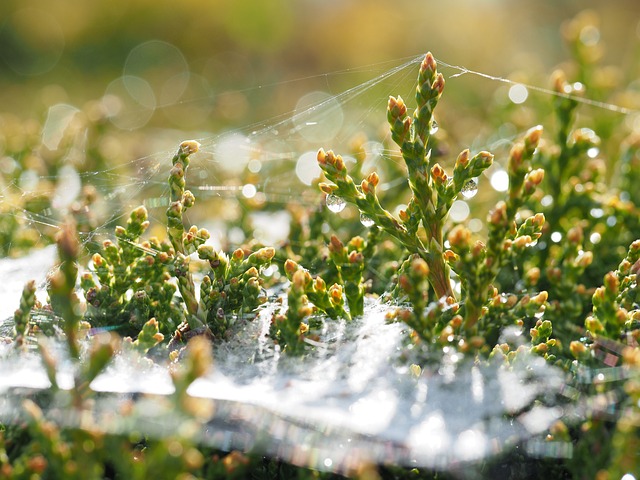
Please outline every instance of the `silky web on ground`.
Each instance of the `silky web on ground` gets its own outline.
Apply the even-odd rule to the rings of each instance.
[[[189,393],[214,402],[213,414],[195,436],[202,443],[224,449],[254,448],[296,464],[344,472],[370,462],[454,469],[521,444],[531,456],[566,457],[571,455],[571,444],[542,442],[538,435],[559,418],[582,418],[588,410],[615,411],[615,398],[583,397],[579,385],[567,385],[563,373],[535,356],[508,368],[496,362],[483,365],[454,351],[436,352],[439,360],[421,370],[410,359],[424,358],[425,352],[414,352],[407,344],[407,333],[400,324],[387,324],[384,319],[388,306],[369,300],[363,317],[350,323],[325,321],[325,329],[309,355],[301,359],[284,356],[266,337],[272,304],[267,305],[254,321],[238,320],[232,339],[215,344],[215,365],[211,374],[193,383]],[[101,226],[81,237],[86,244],[112,235],[113,227],[124,222],[132,208],[144,203],[154,224],[163,226],[168,197],[166,182],[171,158],[181,140],[196,136],[203,148],[193,157],[186,183],[199,201],[193,209],[208,205],[197,225],[210,228],[214,245],[243,243],[246,232],[234,224],[236,216],[249,210],[254,236],[264,243],[275,245],[286,238],[289,218],[284,207],[291,202],[313,207],[322,197],[312,184],[320,173],[314,154],[321,146],[343,152],[348,163],[348,141],[361,130],[377,132],[384,123],[387,95],[413,96],[415,69],[422,56],[396,62],[397,66],[380,65],[323,75],[324,90],[316,88],[299,98],[291,112],[219,134],[166,130],[137,145],[143,156],[98,171],[84,172],[72,164],[62,167],[52,182],[54,208],[33,214],[25,210],[14,212],[29,224],[57,227],[85,184],[93,184],[101,194],[97,206]],[[180,430],[181,417],[163,408],[163,398],[174,391],[165,364],[152,365],[123,354],[90,386],[99,393],[93,414],[96,424],[106,432],[148,431],[150,435],[169,436]],[[115,127],[132,130],[143,124],[158,106],[169,108],[184,102],[176,92],[189,90],[185,66],[175,51],[153,44],[131,53],[135,57],[147,50],[174,63],[169,87],[158,94],[133,66],[107,89],[103,103],[112,110]],[[20,400],[50,385],[36,353],[19,359],[5,346],[0,362],[1,421],[17,421]],[[20,259],[0,259],[0,276],[6,284],[0,292],[0,320],[9,319],[17,306],[23,283],[34,277],[42,288],[48,269],[55,265],[55,249],[48,247]],[[50,110],[42,132],[42,141],[49,150],[56,149],[72,124],[76,111],[72,106],[57,105]],[[365,169],[403,160],[373,135],[365,145]],[[453,204],[451,219],[479,232],[483,221],[470,215],[471,194]],[[540,88],[513,84],[504,92],[515,105],[526,101],[528,96],[555,94]],[[499,162],[478,182],[504,193],[508,179]],[[80,425],[80,415],[53,403],[46,415],[69,427]],[[507,80],[440,63],[452,90],[460,74],[474,74],[502,84]],[[370,72],[371,78],[338,94],[331,89],[336,78]],[[513,131],[494,145],[492,139],[477,138],[473,150],[501,148],[522,133]],[[29,172],[16,186],[27,195],[40,178]],[[62,360],[58,383],[63,389],[71,384],[70,365]],[[402,187],[404,178],[383,178],[379,190]],[[112,413],[132,401],[137,414],[126,418]],[[505,340],[516,346],[525,342],[514,331],[505,331]],[[592,104],[631,117],[638,113]],[[260,213],[251,212],[245,202],[264,207]],[[80,151],[86,140],[80,133],[75,140]],[[11,326],[5,322],[3,335],[9,334]],[[133,102],[123,96],[136,94]]]
[[[93,381],[90,387],[99,394],[90,413],[98,430],[121,434],[143,431],[152,438],[180,433],[201,443],[226,450],[236,448],[266,453],[299,465],[351,473],[366,464],[392,462],[399,465],[455,470],[520,445],[534,456],[570,457],[571,443],[541,443],[537,436],[560,417],[582,417],[590,407],[575,388],[566,385],[564,372],[548,365],[541,357],[528,355],[510,367],[498,361],[478,364],[474,359],[448,348],[431,356],[442,358],[421,368],[412,362],[426,355],[408,342],[406,327],[384,320],[390,306],[368,300],[364,316],[349,323],[343,321],[327,322],[314,350],[302,359],[283,355],[266,336],[274,306],[267,305],[254,320],[239,320],[229,341],[215,344],[213,371],[193,383],[187,393],[210,402],[207,419],[196,428],[167,405],[164,398],[175,391],[165,365],[152,363],[130,354],[119,354],[105,372]],[[38,354],[17,357],[7,348],[2,359],[0,418],[6,422],[19,421],[19,401],[50,385]],[[63,396],[46,408],[47,418],[69,427],[81,426],[82,414],[67,405]],[[64,348],[54,349],[60,364],[56,380],[61,389],[70,388],[74,380],[70,362],[65,360]],[[517,331],[506,331],[502,339],[514,345],[524,343]],[[115,414],[127,408],[128,415]]]

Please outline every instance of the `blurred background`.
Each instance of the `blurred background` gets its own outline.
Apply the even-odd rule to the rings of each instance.
[[[151,123],[155,125],[208,130],[242,125],[293,109],[301,95],[324,84],[324,74],[404,59],[431,50],[440,60],[499,76],[522,75],[544,77],[571,55],[562,40],[562,23],[589,7],[600,16],[599,35],[607,50],[606,62],[626,69],[638,55],[640,3],[634,0],[599,1],[595,0],[542,0],[532,1],[474,0],[435,1],[271,0],[185,0],[177,3],[146,0],[3,0],[0,6],[0,111],[14,113],[22,117],[43,116],[52,104],[66,102],[79,108],[107,93],[128,93],[124,99],[140,104],[138,118],[120,119],[119,128],[134,129]],[[333,75],[329,87],[335,93],[372,77],[366,69],[350,75]],[[495,90],[496,86],[473,79],[475,94]],[[268,96],[256,87],[271,87]],[[318,75],[316,86],[310,79]]]
[[[341,0],[184,0],[176,3],[145,0],[2,0],[0,10],[0,222],[0,256],[51,240],[45,228],[57,226],[71,206],[89,202],[98,220],[87,221],[86,229],[107,231],[141,201],[156,215],[164,215],[167,162],[178,143],[188,137],[202,140],[202,159],[188,180],[200,198],[210,197],[221,220],[239,222],[244,232],[261,221],[256,215],[248,222],[246,213],[255,210],[281,211],[293,199],[310,207],[319,201],[318,188],[309,188],[318,173],[314,153],[319,147],[332,148],[366,162],[361,173],[378,167],[389,190],[406,187],[397,155],[390,147],[384,118],[388,95],[403,95],[411,107],[419,56],[432,50],[448,83],[436,115],[440,128],[437,138],[443,165],[449,168],[459,151],[467,147],[494,150],[499,166],[511,141],[531,126],[546,122],[554,97],[473,75],[446,66],[456,65],[517,82],[549,88],[552,70],[562,67],[570,80],[588,84],[587,97],[632,109],[624,114],[591,108],[581,109],[581,124],[600,129],[604,151],[640,126],[640,69],[640,1],[540,0],[367,1]],[[456,221],[470,219],[468,207]],[[87,194],[81,189],[89,184],[96,190]],[[347,208],[342,217],[357,215]],[[392,194],[401,203],[402,191]],[[363,131],[366,137],[352,143]]]

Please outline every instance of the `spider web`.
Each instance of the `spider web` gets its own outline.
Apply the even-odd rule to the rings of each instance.
[[[615,399],[584,396],[579,385],[567,384],[564,373],[534,357],[511,369],[494,362],[482,367],[454,352],[443,352],[442,362],[426,368],[418,377],[409,370],[407,360],[419,354],[406,347],[404,327],[383,321],[388,306],[369,300],[364,317],[351,323],[328,323],[314,352],[302,362],[282,356],[265,338],[272,306],[265,308],[254,322],[241,324],[230,341],[217,346],[215,371],[191,385],[190,394],[215,402],[215,412],[198,435],[199,442],[223,449],[257,449],[295,464],[346,473],[370,462],[445,469],[463,475],[474,475],[469,465],[523,443],[531,457],[570,457],[573,451],[569,443],[544,444],[538,436],[559,417],[583,418],[588,412],[615,410]],[[415,71],[422,55],[383,64],[307,78],[292,83],[312,83],[314,91],[288,112],[218,134],[162,130],[143,143],[134,131],[136,150],[150,151],[120,164],[86,172],[71,164],[61,167],[56,177],[34,175],[31,182],[50,181],[55,207],[35,213],[20,207],[7,193],[0,200],[29,225],[56,230],[79,193],[82,184],[92,184],[100,194],[96,207],[101,216],[97,227],[81,236],[85,247],[111,235],[114,226],[125,221],[130,210],[142,203],[148,208],[152,222],[161,225],[168,200],[166,178],[176,146],[186,138],[196,138],[203,147],[193,158],[186,182],[199,201],[194,211],[206,204],[206,215],[196,218],[198,225],[210,228],[215,246],[240,244],[246,239],[232,221],[250,200],[261,203],[263,212],[252,217],[255,236],[272,245],[286,237],[288,217],[283,208],[292,201],[312,208],[321,201],[313,186],[316,150],[323,146],[348,153],[350,140],[361,131],[373,132],[365,146],[368,168],[401,160],[375,136],[383,122],[387,95],[411,95],[415,86]],[[138,427],[160,437],[174,433],[177,419],[152,408],[154,418],[144,417],[144,405],[157,404],[173,390],[166,367],[159,365],[144,367],[122,354],[91,386],[101,394],[93,412],[96,422],[105,432],[126,433]],[[4,421],[18,421],[19,403],[26,392],[50,387],[38,355],[17,359],[6,348],[2,360],[0,416]],[[43,287],[47,271],[55,262],[55,250],[51,246],[19,259],[0,260],[0,277],[13,279],[0,295],[0,318],[9,318],[16,307],[23,282],[35,277]],[[68,135],[76,110],[60,106],[51,112],[43,130],[43,142],[54,148]],[[461,76],[477,75],[498,84],[517,85],[509,80],[439,62],[452,90]],[[504,149],[523,132],[513,131],[497,140],[480,136],[471,139],[474,151]],[[133,397],[141,408],[136,425],[119,422],[108,414]],[[52,407],[48,414],[64,425],[73,426],[81,420],[64,409]],[[639,112],[609,104],[578,99],[594,108],[609,110],[621,116],[634,116]],[[333,84],[342,84],[345,77],[363,75],[370,78],[335,94]],[[117,117],[125,124],[145,112],[138,104]],[[29,196],[28,178],[3,187],[4,193],[16,189]],[[530,93],[548,97],[557,93],[532,85],[520,85]],[[69,386],[72,374],[67,365],[58,372],[61,387]],[[382,188],[395,188],[403,179],[383,179]],[[83,148],[84,135],[78,135],[69,152]],[[523,344],[514,332],[505,332],[510,343]],[[486,180],[497,190],[503,188],[489,178],[500,170],[491,170]],[[267,97],[271,84],[254,87]],[[165,109],[188,101],[178,99],[161,106]],[[205,96],[188,102],[207,101]]]

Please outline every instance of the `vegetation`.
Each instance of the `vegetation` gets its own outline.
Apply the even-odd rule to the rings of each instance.
[[[331,150],[319,149],[316,159],[325,177],[319,185],[327,209],[305,212],[293,204],[289,238],[282,245],[266,246],[249,236],[238,248],[213,248],[210,230],[192,225],[185,212],[196,204],[187,173],[200,144],[194,140],[180,143],[169,172],[166,220],[158,230],[144,205],[138,207],[100,243],[93,237],[95,190],[86,184],[59,230],[46,225],[36,232],[15,212],[38,212],[55,205],[47,188],[26,197],[7,187],[11,210],[0,215],[0,254],[17,256],[43,243],[55,241],[59,263],[47,280],[48,301],[37,300],[35,282],[26,283],[2,355],[6,359],[38,356],[51,386],[48,390],[8,388],[0,432],[0,475],[5,478],[326,478],[342,475],[364,478],[448,478],[448,468],[363,463],[324,474],[293,458],[264,457],[258,442],[246,451],[213,449],[203,440],[216,405],[209,399],[190,394],[187,390],[211,371],[214,349],[223,347],[259,314],[270,314],[269,343],[271,351],[304,367],[306,358],[326,348],[320,335],[330,322],[347,325],[366,321],[368,304],[385,305],[387,321],[405,324],[406,369],[418,378],[456,354],[480,366],[495,366],[507,372],[522,364],[534,367],[538,360],[566,375],[565,396],[554,400],[566,414],[540,429],[536,436],[547,447],[536,461],[512,444],[495,456],[484,456],[473,466],[486,476],[620,479],[631,480],[640,470],[640,291],[637,280],[640,262],[640,198],[634,188],[640,175],[640,142],[636,131],[621,139],[621,125],[582,124],[576,113],[598,63],[581,36],[566,34],[576,52],[576,83],[570,83],[564,71],[553,72],[553,120],[523,128],[504,160],[488,152],[466,149],[450,160],[434,118],[446,85],[433,54],[426,54],[419,67],[414,104],[391,96],[387,106],[389,159],[401,159],[402,165],[381,165],[385,171],[363,173],[360,138],[353,142],[353,163]],[[97,411],[109,403],[93,382],[118,360],[141,370],[167,365],[172,382],[170,395],[121,401],[110,417]],[[510,180],[502,198],[490,207],[484,228],[472,230],[467,223],[452,221],[449,214],[456,200],[481,199],[479,178],[499,161]],[[385,174],[404,174],[407,188],[399,193],[379,188]],[[42,159],[38,184],[59,173],[54,159]],[[360,223],[335,218],[347,205],[358,210]],[[607,159],[603,148],[616,140],[620,147]],[[16,180],[27,166],[19,165],[6,180]],[[612,180],[606,170],[615,167],[620,175]],[[553,454],[558,444],[572,454]],[[284,277],[266,273],[277,265]],[[70,364],[73,378],[62,383]],[[505,339],[507,330],[522,340]],[[56,338],[66,342],[62,355]],[[87,123],[97,131],[101,120]]]

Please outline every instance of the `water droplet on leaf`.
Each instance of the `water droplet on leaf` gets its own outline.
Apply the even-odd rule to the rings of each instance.
[[[429,130],[430,135],[433,135],[437,133],[439,129],[439,126],[435,119],[432,119],[432,121],[430,125]]]
[[[600,152],[599,148],[595,147],[592,147],[587,150],[587,156],[590,158],[594,158],[598,156]]]
[[[594,218],[601,218],[604,214],[604,210],[600,208],[592,208],[590,211],[590,215]]]
[[[346,206],[346,201],[337,195],[329,194],[326,198],[326,205],[329,209],[331,211],[335,213],[339,213],[339,212],[343,211]]]
[[[374,220],[369,217],[363,213],[361,213],[360,217],[360,221],[363,226],[367,228],[368,228],[374,225],[375,224]]]
[[[499,192],[506,192],[509,187],[509,176],[507,170],[496,170],[491,176],[490,182],[492,187]]]
[[[545,195],[540,201],[541,205],[545,207],[551,206],[553,203],[553,197],[550,195]]]
[[[474,179],[470,179],[464,184],[461,190],[461,192],[464,197],[469,199],[474,197],[477,194],[478,190],[478,184],[476,180]]]

